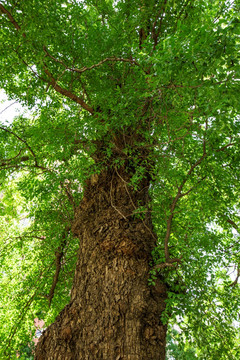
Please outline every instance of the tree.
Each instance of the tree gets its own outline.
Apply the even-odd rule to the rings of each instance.
[[[21,341],[26,344],[33,317],[43,318],[49,324],[65,304],[64,308],[40,338],[35,354],[35,360],[52,359],[165,359],[167,324],[179,323],[184,337],[191,344],[194,340],[199,350],[199,359],[236,359],[238,351],[236,322],[238,314],[239,243],[237,236],[239,229],[239,72],[239,5],[237,1],[141,0],[102,0],[30,1],[2,0],[0,4],[2,28],[1,41],[1,86],[11,99],[16,99],[32,110],[30,114],[19,116],[12,123],[0,125],[2,208],[1,231],[3,302],[9,306],[3,340],[5,358],[15,354]],[[228,273],[235,268],[235,278],[231,280]],[[16,220],[23,217],[28,219],[16,224]]]

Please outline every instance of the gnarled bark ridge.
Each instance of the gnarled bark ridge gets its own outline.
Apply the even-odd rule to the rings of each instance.
[[[149,263],[151,259],[151,251],[155,244],[150,213],[146,212],[145,216],[141,219],[134,214],[136,206],[147,206],[149,200],[148,195],[149,179],[142,180],[139,190],[135,190],[127,185],[130,177],[123,168],[103,170],[101,174],[92,176],[87,183],[83,199],[77,211],[72,231],[81,239],[70,304],[65,307],[56,320],[43,334],[37,346],[35,360],[53,360],[57,359],[74,360],[95,360],[99,359],[110,360],[165,360],[166,326],[161,323],[161,313],[165,310],[166,290],[166,285],[159,282],[155,287],[148,286],[149,270]]]

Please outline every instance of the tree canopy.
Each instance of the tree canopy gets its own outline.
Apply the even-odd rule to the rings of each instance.
[[[0,122],[0,277],[1,281],[0,334],[2,358],[12,358],[31,340],[34,327],[33,320],[36,316],[49,324],[68,301],[77,257],[78,239],[70,232],[75,212],[83,196],[86,180],[106,167],[118,170],[128,158],[130,178],[128,185],[136,190],[148,171],[151,175],[151,210],[157,242],[152,257],[149,286],[153,286],[160,275],[169,286],[167,307],[162,320],[173,324],[177,322],[181,329],[179,338],[190,347],[194,344],[199,359],[237,359],[239,355],[239,290],[240,264],[239,231],[239,193],[240,157],[239,138],[240,128],[239,81],[240,77],[239,54],[239,1],[139,0],[102,0],[32,1],[2,0],[0,4],[1,20],[0,63],[0,87],[4,89],[10,99],[15,99],[30,109],[31,114],[17,116],[12,122]],[[142,218],[147,209],[136,204],[134,216]],[[119,133],[124,141],[119,144]]]

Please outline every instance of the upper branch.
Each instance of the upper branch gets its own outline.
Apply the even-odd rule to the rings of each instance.
[[[47,75],[49,79],[48,83],[58,92],[63,95],[69,98],[82,106],[82,108],[86,110],[92,114],[94,113],[94,109],[87,104],[79,97],[70,91],[61,87],[57,82],[49,70],[45,65],[44,67],[44,71],[46,75]]]
[[[44,71],[47,76],[48,74],[49,82],[48,80],[44,80],[45,81],[52,85],[55,90],[64,96],[68,97],[69,98],[75,102],[79,104],[86,110],[92,114],[94,112],[93,108],[86,104],[81,98],[74,94],[72,92],[61,87],[57,82],[45,64],[44,66]],[[7,15],[8,18],[18,32],[19,30],[20,32],[21,28],[20,26],[9,11],[1,4],[0,5],[0,9],[2,13]],[[43,49],[46,54],[46,48],[47,47],[43,46]],[[26,33],[22,33],[23,37],[26,38]],[[25,65],[28,66],[28,64],[24,62]],[[35,75],[37,74],[33,71]],[[42,78],[40,79],[43,80]]]
[[[16,30],[20,31],[21,29],[20,25],[16,22],[14,18],[8,10],[0,3],[0,9],[3,14],[6,14],[11,23],[12,23]],[[25,33],[21,34],[24,36],[22,37],[26,37],[26,34]]]
[[[110,61],[119,62],[126,62],[139,66],[141,65],[133,59],[128,59],[117,57],[108,57],[104,59],[100,61],[100,62],[89,67],[84,67],[80,69],[74,68],[68,70],[70,70],[75,72],[82,73],[86,71],[91,70],[95,68],[100,66],[106,62],[112,62]]]
[[[64,61],[58,59],[51,55],[45,46],[43,48],[46,55],[56,62],[57,62],[64,66],[65,68],[66,69],[73,72],[82,73],[86,71],[88,71],[98,67],[107,62],[127,62],[134,65],[139,66],[141,65],[136,61],[133,59],[129,59],[118,57],[113,57],[115,56],[105,58],[97,63],[92,65],[89,67],[82,67],[81,69],[75,68],[70,67],[65,64]]]
[[[152,37],[154,41],[154,49],[153,47],[154,51],[158,43],[158,38],[161,31],[161,28],[164,15],[165,7],[166,9],[167,0],[165,0],[161,8],[158,12],[155,18],[155,20],[152,26]],[[156,30],[156,27],[159,19],[158,30]],[[160,14],[161,16],[160,21],[159,18]]]

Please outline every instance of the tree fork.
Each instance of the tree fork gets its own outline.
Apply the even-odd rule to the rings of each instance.
[[[71,230],[80,240],[78,259],[71,295],[71,301],[58,316],[56,320],[43,334],[37,346],[35,360],[53,359],[112,360],[120,359],[137,360],[165,360],[166,332],[167,326],[162,324],[161,315],[165,308],[165,301],[167,297],[166,285],[158,281],[155,287],[149,287],[148,282],[151,256],[151,252],[155,244],[155,238],[152,231],[152,224],[150,212],[146,212],[144,219],[137,217],[134,213],[136,206],[147,206],[149,201],[148,191],[150,179],[146,178],[142,180],[138,190],[126,185],[129,181],[130,176],[123,167],[117,170],[111,169],[103,170],[101,174],[92,176],[87,182],[83,199],[75,214],[75,220]]]

